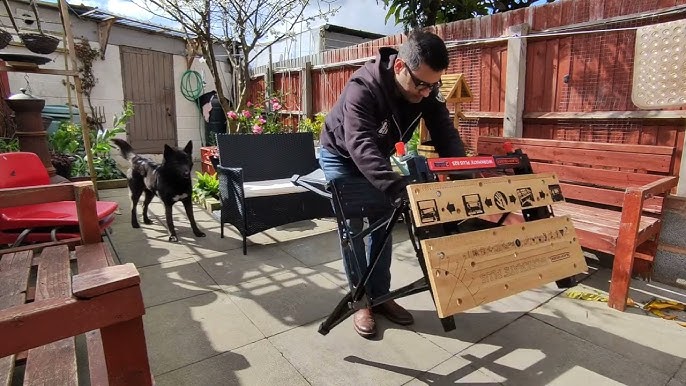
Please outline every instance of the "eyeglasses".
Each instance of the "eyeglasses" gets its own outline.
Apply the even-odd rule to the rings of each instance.
[[[422,91],[428,89],[432,91],[439,89],[442,85],[442,81],[440,80],[434,83],[429,83],[422,80],[415,76],[415,75],[406,63],[403,63],[409,74],[415,86],[418,91]]]

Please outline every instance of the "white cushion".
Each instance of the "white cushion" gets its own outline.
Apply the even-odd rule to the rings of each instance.
[[[244,182],[244,190],[246,198],[266,196],[301,193],[309,191],[307,189],[296,186],[291,182],[290,178],[280,179],[260,181]]]

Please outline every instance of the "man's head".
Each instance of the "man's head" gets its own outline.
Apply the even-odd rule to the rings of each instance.
[[[410,33],[407,39],[400,48],[397,57],[393,66],[397,83],[403,96],[412,103],[417,103],[430,94],[434,88],[440,87],[441,76],[449,63],[448,51],[442,39],[434,34],[417,30]]]

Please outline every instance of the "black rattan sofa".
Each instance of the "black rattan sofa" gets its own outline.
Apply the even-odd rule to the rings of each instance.
[[[221,225],[221,237],[224,237],[224,223],[235,226],[243,238],[243,253],[247,254],[247,237],[274,227],[308,219],[334,217],[330,201],[302,187],[296,186],[290,181],[293,175],[306,175],[317,171],[319,166],[315,156],[312,133],[287,133],[283,134],[216,134],[219,156],[219,161],[215,167],[220,185],[221,210],[214,215],[219,218]]]

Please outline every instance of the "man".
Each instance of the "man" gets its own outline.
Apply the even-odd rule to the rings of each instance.
[[[398,51],[386,47],[379,49],[379,55],[354,73],[347,84],[335,105],[327,116],[320,140],[321,149],[320,164],[327,180],[347,176],[363,176],[392,199],[396,199],[405,192],[407,183],[391,168],[390,157],[394,152],[396,142],[408,142],[422,117],[425,121],[436,150],[441,157],[465,156],[464,146],[451,120],[443,98],[439,91],[441,76],[449,64],[448,51],[443,41],[437,36],[427,32],[413,31]],[[353,315],[353,324],[356,332],[367,339],[377,334],[374,314],[381,314],[391,321],[403,325],[413,324],[413,316],[394,301],[388,301],[373,309],[361,309]],[[372,299],[389,292],[392,242],[389,238],[366,288],[368,296]],[[354,248],[359,261],[355,262],[353,254],[346,250],[342,250],[345,270],[351,287],[359,282],[362,275],[358,268],[364,270],[368,263],[369,256],[361,239]],[[381,241],[384,231],[383,227],[369,235],[369,251]],[[351,220],[350,227],[357,232],[363,228],[362,219]],[[369,223],[378,220],[370,218]]]

